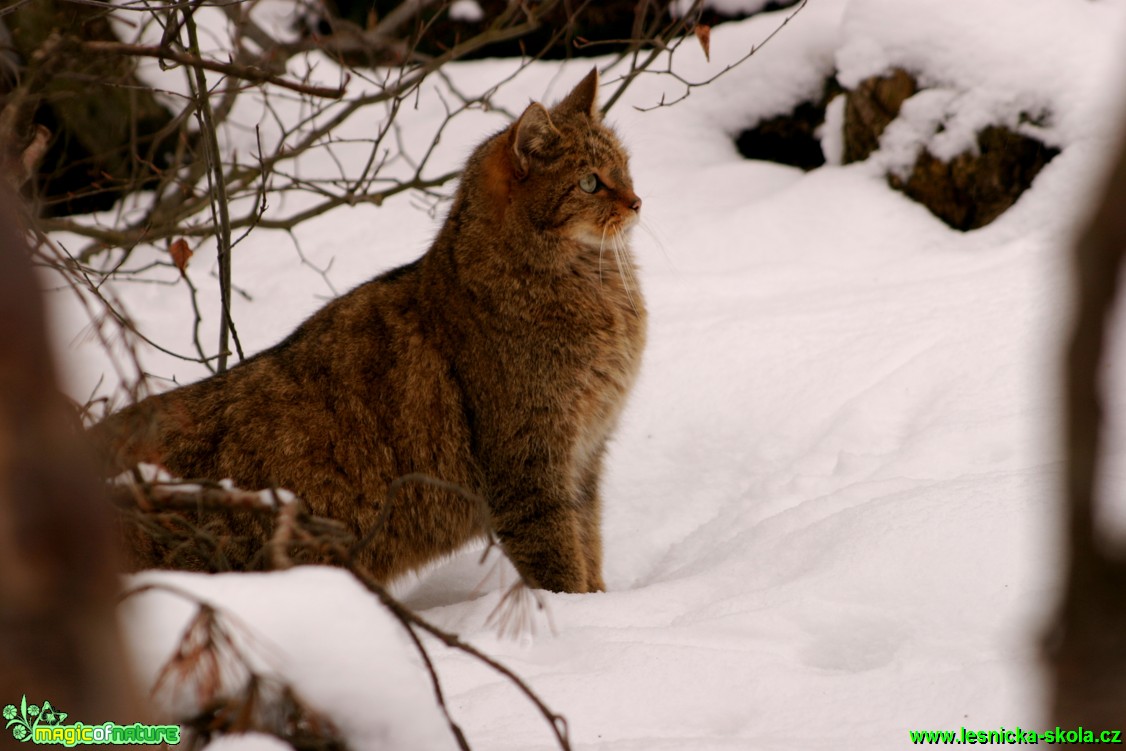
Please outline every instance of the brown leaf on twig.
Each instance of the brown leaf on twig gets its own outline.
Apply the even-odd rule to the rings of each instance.
[[[704,24],[697,24],[694,29],[695,34],[704,52],[707,61],[710,62],[710,40],[711,26]]]
[[[182,237],[177,239],[170,244],[169,251],[173,262],[182,274],[186,273],[186,268],[193,253],[185,238]]]

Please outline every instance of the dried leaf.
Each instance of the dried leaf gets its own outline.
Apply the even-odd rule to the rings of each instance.
[[[694,29],[697,38],[704,52],[707,61],[710,62],[710,40],[711,26],[704,24],[697,24]]]
[[[186,268],[193,252],[184,238],[180,238],[171,243],[169,250],[173,262],[182,274],[186,273]]]

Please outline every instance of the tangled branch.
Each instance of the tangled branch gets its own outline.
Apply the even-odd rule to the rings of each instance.
[[[422,637],[430,637],[483,663],[517,688],[545,720],[560,750],[567,751],[571,748],[565,717],[549,708],[527,682],[510,669],[453,634],[434,625],[396,600],[355,556],[369,539],[357,539],[338,522],[309,514],[298,499],[279,499],[276,494],[243,491],[212,483],[141,480],[108,486],[110,498],[117,508],[128,550],[134,555],[133,564],[153,565],[148,557],[157,549],[167,554],[155,563],[165,566],[229,570],[236,551],[255,568],[281,571],[299,562],[328,563],[348,571],[404,627],[428,673],[438,706],[461,750],[470,751],[471,745],[448,707],[440,677]],[[222,728],[231,731],[253,728],[280,735],[268,722],[251,719],[244,707],[262,705],[262,688],[273,684],[249,668],[249,662],[240,656],[213,606],[200,602],[200,610],[154,687],[154,694],[167,684],[189,685],[196,692],[200,714],[183,722],[190,727]],[[469,502],[481,502],[470,492],[422,475],[401,477],[397,488],[411,482],[436,483],[460,491]],[[230,697],[228,689],[232,669],[245,684],[243,689]],[[499,607],[521,607],[520,600],[506,594]],[[529,583],[521,580],[509,592],[530,591]],[[146,585],[125,594],[129,596],[165,585]],[[274,691],[274,703],[296,693]],[[220,520],[237,518],[236,522],[223,525]]]

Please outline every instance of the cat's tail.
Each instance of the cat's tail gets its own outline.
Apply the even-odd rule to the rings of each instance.
[[[125,566],[130,571],[155,568],[211,572],[237,570],[270,569],[277,511],[263,494],[234,489],[209,480],[176,480],[172,471],[167,475],[138,472],[126,482],[110,482],[107,486],[108,499],[117,508],[118,529]],[[154,396],[114,413],[85,431],[100,471],[107,479],[136,469],[143,463],[169,470],[165,460],[171,443],[187,427],[184,403],[172,395]],[[296,562],[324,562],[299,546],[285,551]]]
[[[93,450],[97,466],[103,477],[110,477],[131,469],[142,463],[162,465],[161,423],[167,421],[167,416],[159,414],[155,397],[151,397],[112,414],[85,431],[87,438]]]

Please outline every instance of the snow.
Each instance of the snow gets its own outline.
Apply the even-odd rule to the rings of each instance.
[[[485,15],[479,4],[474,0],[454,0],[449,9],[449,16],[451,20],[473,23],[478,22],[484,19]]]
[[[142,573],[131,578],[130,586],[156,584],[173,590],[155,589],[128,598],[123,615],[126,642],[133,645],[144,685],[155,682],[159,668],[176,647],[184,627],[196,611],[196,602],[180,593],[192,592],[221,612],[222,623],[235,633],[240,653],[252,661],[255,671],[291,683],[305,702],[323,712],[357,748],[447,749],[449,734],[434,701],[432,690],[413,655],[409,639],[396,621],[345,572],[321,567],[302,567],[279,575],[249,574],[208,577],[180,572]],[[165,689],[156,696],[178,710],[193,707],[190,690],[172,693]]]
[[[985,0],[973,3],[952,3],[936,0],[896,3],[885,0],[851,0],[843,24],[844,41],[837,53],[840,83],[850,88],[869,76],[884,74],[895,66],[917,75],[932,90],[905,110],[907,117],[888,129],[899,128],[922,116],[926,121],[923,141],[937,158],[948,159],[973,146],[973,135],[989,124],[1005,124],[1053,145],[1072,143],[1113,128],[1120,98],[1105,93],[1121,89],[1121,57],[1112,45],[1091,45],[1091,39],[1114,37],[1125,31],[1118,2],[1096,3],[1075,12],[1074,4],[1063,0],[1033,0],[1022,4],[1020,13],[1014,14],[1010,0]],[[945,128],[937,135],[933,128],[939,121]],[[1028,124],[1044,119],[1044,125]]]
[[[222,736],[206,746],[209,751],[290,751],[291,746],[272,736],[259,733],[249,733],[245,734],[235,734]]]
[[[1056,442],[1061,338],[1069,322],[1068,243],[1107,161],[1122,104],[1118,52],[1126,3],[1064,0],[815,0],[749,62],[672,107],[638,111],[684,91],[668,77],[644,76],[610,114],[631,154],[646,227],[633,239],[652,318],[644,369],[607,463],[605,595],[544,595],[550,618],[535,614],[535,632],[501,639],[490,619],[514,573],[470,549],[395,586],[405,602],[515,670],[567,721],[576,748],[618,751],[677,749],[865,749],[902,747],[908,729],[1043,728],[1047,724],[1038,642],[1059,593],[1061,452]],[[354,749],[455,749],[413,648],[380,605],[342,572],[309,568],[262,575],[141,574],[127,583],[164,582],[216,604],[268,644],[268,664],[340,727]],[[1035,133],[1062,150],[1011,210],[985,229],[959,234],[887,185],[883,172],[923,145],[954,154],[983,123],[1017,124],[1021,112],[1045,115]],[[834,103],[823,134],[831,164],[810,173],[740,158],[730,140],[739,129],[815,95],[835,68],[846,87],[899,66],[932,88],[910,101],[872,160],[839,167],[841,106]],[[305,256],[341,291],[422,252],[439,225],[418,199],[402,195],[382,206],[340,209],[301,226],[297,236]],[[234,279],[253,299],[235,296],[234,316],[249,352],[277,342],[333,292],[285,236],[258,229],[235,252]],[[549,749],[554,745],[543,719],[506,681],[464,654],[428,643],[452,711],[475,749]],[[182,597],[154,591],[130,598],[122,614],[141,675],[151,681],[194,611]],[[190,310],[183,286],[131,284],[117,290],[144,329],[171,348],[190,352]],[[789,11],[714,28],[710,63],[689,43],[677,54],[676,70],[693,81],[711,76],[769,33]],[[59,292],[54,309],[68,357],[69,390],[83,400],[107,367],[71,299]],[[558,98],[592,63],[532,65],[498,95],[497,106],[517,112],[532,98]],[[501,114],[469,112],[444,134],[432,174],[457,166],[474,144],[504,123]],[[431,91],[405,116],[407,146],[424,149],[445,111]],[[451,79],[465,91],[481,91],[515,68],[510,60],[451,65]],[[182,382],[203,376],[200,368],[144,349],[146,369]],[[216,299],[211,245],[203,246],[188,270],[206,299]],[[274,740],[250,736],[212,744],[212,749],[278,749]],[[1126,440],[1118,426],[1111,477],[1124,477]],[[291,196],[270,207],[283,215],[301,204]],[[1120,502],[1105,518],[1126,519]],[[1120,341],[1115,376],[1126,363]]]

